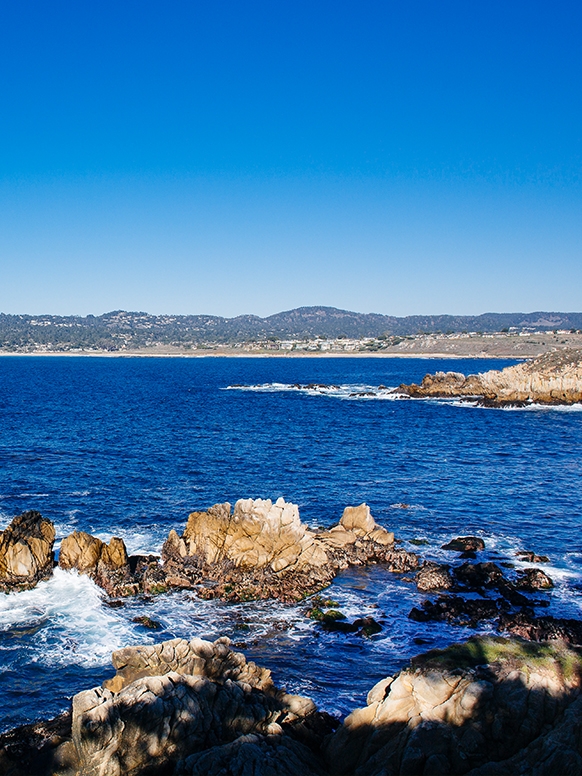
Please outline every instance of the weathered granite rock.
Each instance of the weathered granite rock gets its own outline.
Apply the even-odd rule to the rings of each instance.
[[[553,729],[555,735],[563,723],[563,711],[573,705],[579,695],[582,664],[579,653],[561,644],[550,646],[533,645],[516,639],[475,638],[463,645],[454,645],[446,650],[430,652],[412,661],[411,667],[381,681],[369,693],[367,706],[351,713],[325,746],[329,772],[334,775],[375,776],[425,774],[466,774],[484,765],[506,760],[543,738]],[[576,773],[580,771],[542,769],[539,774]],[[574,745],[577,755],[582,748],[582,741],[579,736]],[[486,769],[478,773],[498,773]],[[577,762],[574,756],[568,762]]]
[[[425,592],[437,590],[448,590],[454,587],[454,581],[451,575],[449,566],[445,564],[438,564],[430,562],[426,562],[417,573],[415,579],[418,590]]]
[[[127,647],[112,653],[112,662],[117,674],[112,679],[104,681],[104,687],[114,692],[118,692],[129,684],[138,679],[148,676],[160,676],[172,672],[207,678],[216,681],[230,680],[243,682],[251,687],[272,694],[276,692],[269,670],[258,666],[253,662],[247,662],[243,653],[231,651],[229,639],[224,637],[212,642],[196,639],[189,641],[179,638],[154,645]]]
[[[447,373],[439,372],[433,375],[426,375],[421,384],[401,385],[396,391],[412,397],[454,397],[477,398],[484,404],[491,406],[518,405],[533,402],[544,404],[569,404],[582,402],[582,350],[562,349],[546,353],[532,360],[501,370],[493,370],[483,373],[466,377],[462,374],[451,372]]]
[[[28,511],[15,517],[6,529],[0,533],[0,591],[6,592],[29,589],[35,586],[38,582],[51,576],[54,564],[53,546],[55,537],[55,530],[51,521],[45,518],[37,511]]]
[[[351,565],[382,562],[391,570],[399,572],[416,568],[419,559],[416,555],[394,548],[394,535],[375,523],[366,504],[346,508],[338,526],[324,532],[314,533],[300,520],[297,506],[280,499],[274,504],[269,500],[247,499],[236,502],[233,513],[229,504],[218,504],[203,512],[192,513],[182,536],[171,530],[162,552],[168,585],[175,587],[199,587],[199,594],[205,597],[220,597],[230,600],[247,600],[259,598],[278,598],[284,601],[296,601],[327,586],[339,571]]]
[[[113,537],[108,544],[85,532],[75,531],[62,540],[59,556],[59,566],[65,570],[76,569],[81,573],[90,576],[111,596],[120,596],[133,595],[139,592],[139,587],[133,578],[125,545],[121,538]]]
[[[113,661],[119,673],[103,687],[78,693],[72,700],[72,740],[77,757],[79,776],[121,776],[163,772],[196,773],[214,761],[213,768],[236,752],[236,773],[248,773],[260,749],[273,760],[281,759],[279,773],[287,773],[285,763],[315,760],[308,747],[310,727],[318,732],[317,743],[334,728],[328,716],[319,714],[310,699],[288,694],[274,687],[269,671],[247,662],[243,655],[229,650],[229,639],[223,638],[213,643],[195,639],[190,642],[178,639],[150,647],[127,648],[113,654]],[[240,746],[229,749],[222,748],[237,739]],[[317,763],[313,762],[313,773],[319,773]],[[195,756],[207,751],[209,757]]]

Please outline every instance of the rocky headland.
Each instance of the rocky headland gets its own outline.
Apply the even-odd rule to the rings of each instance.
[[[355,710],[342,722],[317,709],[311,700],[275,687],[270,673],[231,649],[227,638],[212,641],[176,639],[152,646],[127,648],[113,654],[114,676],[101,686],[74,695],[70,711],[56,719],[27,726],[0,736],[0,771],[6,776],[268,776],[404,776],[449,774],[490,776],[582,774],[582,657],[579,649],[557,641],[540,646],[517,638],[475,637],[464,643],[420,655],[397,674],[385,677],[370,690],[366,706]]]
[[[415,398],[460,398],[474,400],[485,406],[522,406],[532,403],[551,405],[566,405],[582,402],[582,350],[563,349],[546,353],[539,357],[511,367],[468,376],[455,372],[438,372],[433,375],[426,375],[421,384],[401,385],[395,392]]]

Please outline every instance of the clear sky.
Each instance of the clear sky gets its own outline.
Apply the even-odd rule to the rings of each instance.
[[[427,313],[477,314],[485,311],[582,310],[582,4],[577,0],[397,0],[188,0],[42,0],[5,0],[0,6],[0,313],[98,314],[115,308],[159,313],[268,314],[303,305],[325,304],[361,311],[401,315]]]

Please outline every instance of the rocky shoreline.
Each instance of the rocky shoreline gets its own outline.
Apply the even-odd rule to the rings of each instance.
[[[415,657],[407,668],[378,682],[369,692],[366,706],[355,710],[342,722],[317,709],[311,700],[275,687],[270,673],[231,649],[228,638],[211,641],[176,639],[152,646],[127,648],[113,654],[114,676],[101,686],[74,695],[70,712],[52,720],[23,727],[0,736],[0,769],[4,776],[223,776],[294,776],[360,776],[464,774],[486,776],[578,774],[582,772],[582,651],[559,641],[539,646],[518,638],[472,637],[469,641]]]
[[[409,667],[381,680],[369,693],[367,706],[353,711],[343,722],[317,710],[312,701],[275,687],[269,672],[232,650],[227,637],[214,641],[174,639],[154,646],[128,647],[112,654],[116,674],[99,687],[76,694],[70,711],[54,719],[25,726],[0,735],[0,772],[9,776],[185,776],[208,774],[314,774],[318,776],[372,776],[424,774],[582,774],[582,620],[555,618],[544,613],[553,581],[543,569],[549,558],[525,550],[518,556],[531,566],[518,570],[512,564],[478,560],[486,545],[480,536],[457,537],[440,548],[451,555],[450,563],[437,563],[402,549],[394,534],[376,523],[367,506],[346,507],[337,526],[316,532],[301,522],[297,506],[283,501],[240,499],[233,508],[227,502],[190,515],[182,533],[170,531],[161,555],[129,555],[121,538],[113,537],[108,543],[77,530],[62,540],[57,566],[90,576],[111,598],[110,605],[123,605],[123,598],[188,589],[201,597],[235,602],[272,599],[291,604],[306,600],[305,613],[325,629],[371,638],[384,627],[369,616],[348,622],[333,600],[318,595],[343,569],[375,563],[412,581],[426,599],[408,613],[410,621],[443,622],[459,627],[496,629],[500,636],[483,636],[413,658]],[[54,566],[55,526],[36,511],[17,516],[0,535],[0,589],[6,593],[29,589],[51,576]]]
[[[545,405],[569,405],[582,402],[582,349],[563,349],[549,352],[518,365],[469,376],[455,372],[441,372],[426,375],[421,384],[402,385],[394,392],[413,398],[458,398],[475,401],[483,406],[497,407],[512,406],[526,406],[533,403]]]

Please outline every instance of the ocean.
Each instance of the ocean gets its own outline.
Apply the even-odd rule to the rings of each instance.
[[[506,366],[511,361],[360,358],[136,358],[0,357],[0,530],[19,512],[35,508],[55,523],[58,541],[77,528],[105,539],[121,535],[130,552],[159,552],[171,527],[181,532],[191,511],[240,498],[283,498],[298,504],[302,520],[314,527],[336,524],[345,506],[368,502],[377,522],[395,532],[405,548],[431,559],[452,559],[440,546],[456,535],[477,534],[486,542],[483,559],[526,565],[515,559],[517,550],[531,550],[551,557],[544,569],[556,582],[555,590],[543,594],[553,615],[579,617],[582,604],[582,408],[485,409],[452,401],[395,399],[386,389],[439,370],[473,372]],[[398,670],[416,653],[469,637],[471,629],[408,620],[407,613],[425,599],[412,582],[375,567],[351,569],[340,575],[326,592],[348,617],[371,615],[382,625],[382,632],[368,639],[353,634],[327,633],[304,615],[305,605],[287,606],[272,602],[233,604],[198,600],[190,590],[128,600],[122,608],[110,608],[106,596],[86,577],[57,569],[52,579],[27,592],[0,595],[0,726],[1,730],[64,711],[75,692],[98,684],[111,675],[110,652],[125,645],[156,642],[175,637],[213,639],[224,634],[251,659],[272,669],[275,684],[313,698],[320,707],[339,716],[364,703],[368,690],[379,679]],[[161,623],[155,632],[132,620],[143,614]]]

